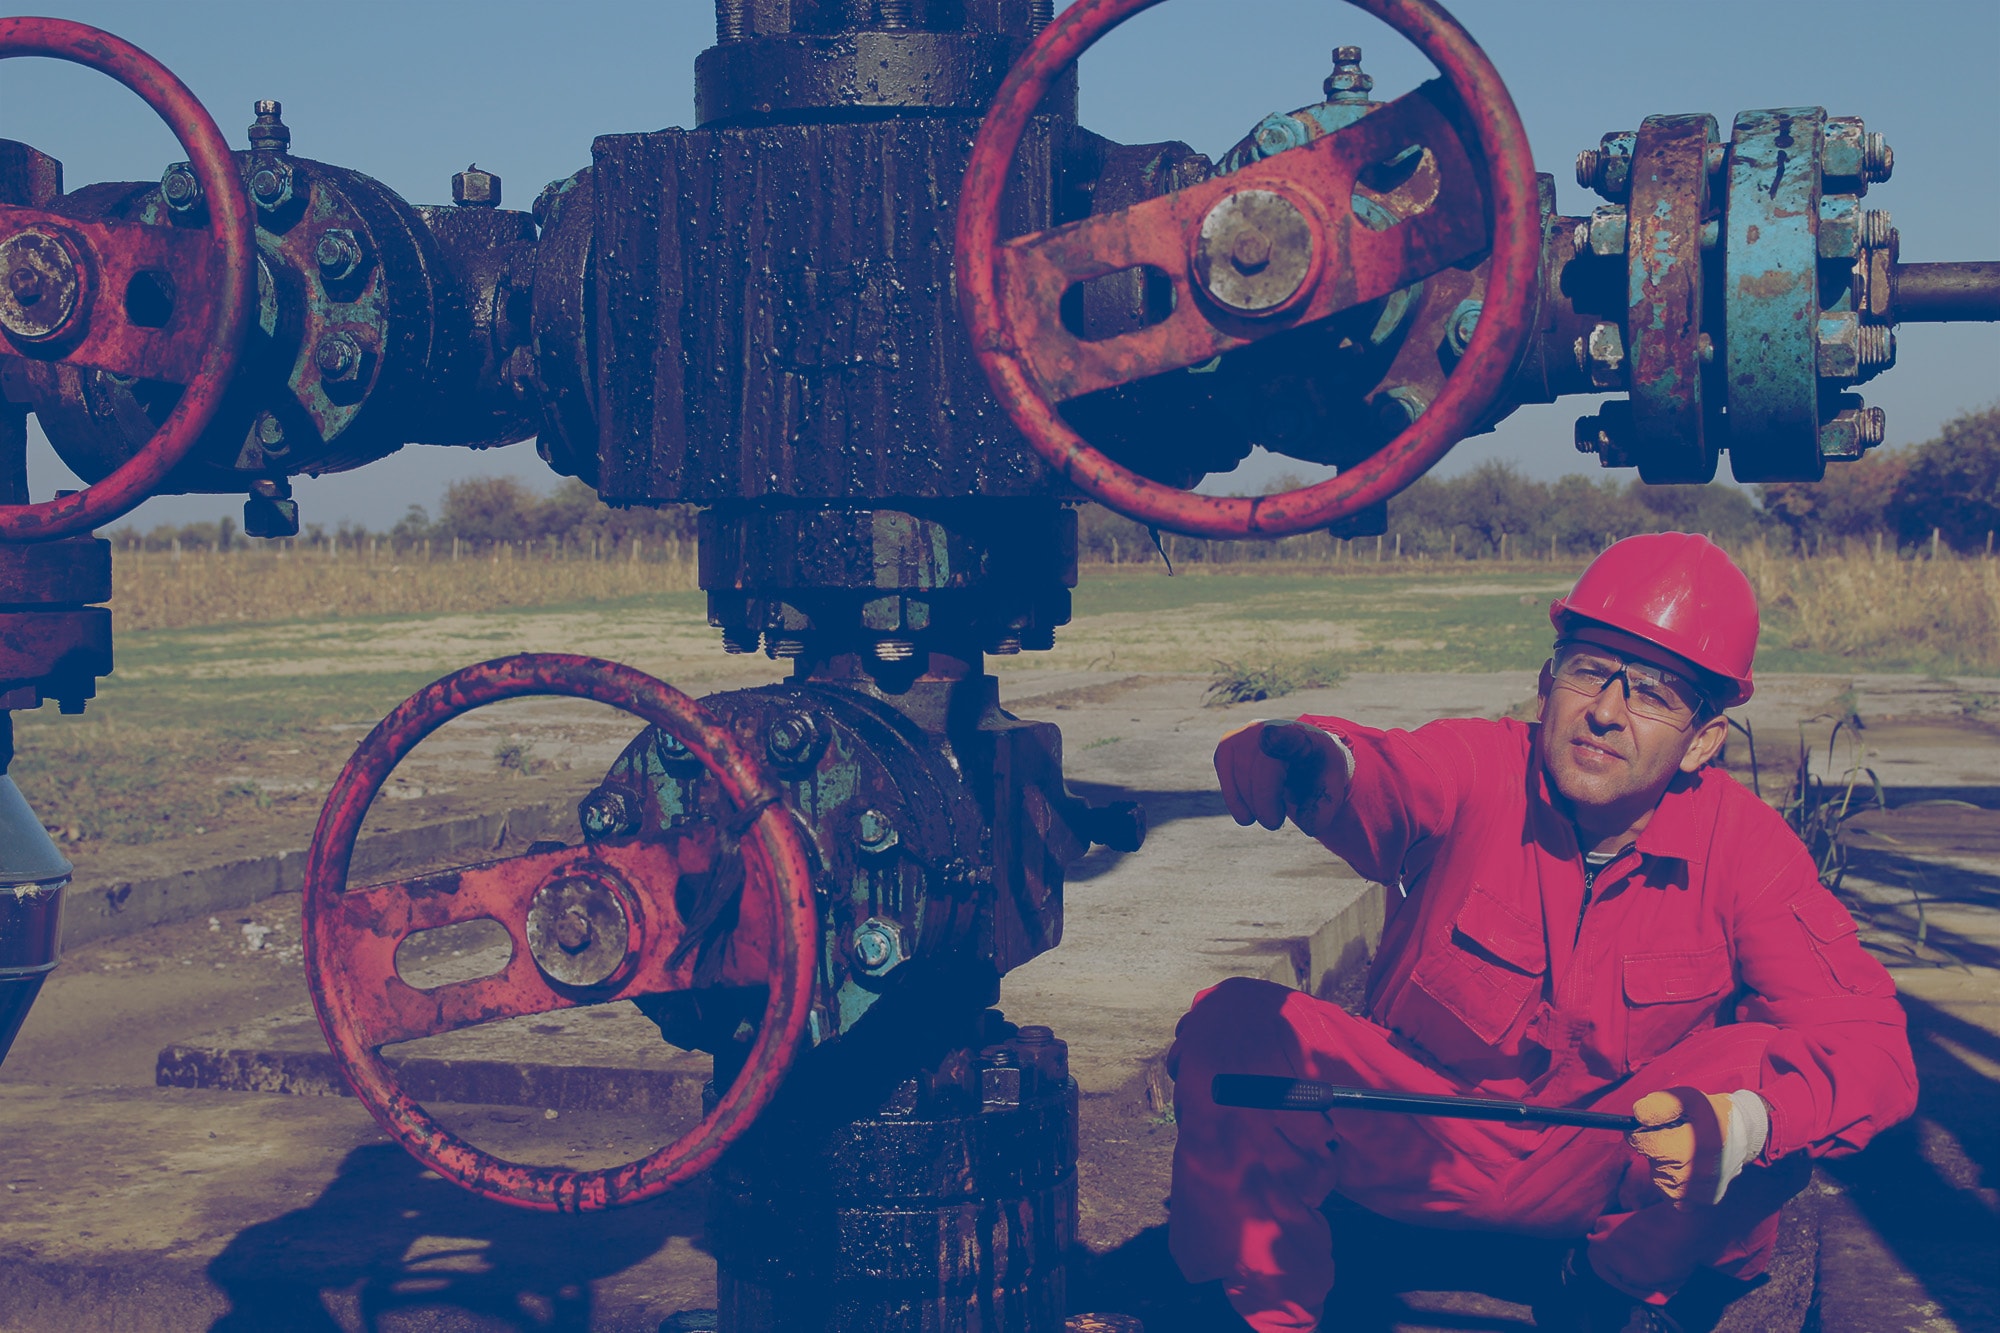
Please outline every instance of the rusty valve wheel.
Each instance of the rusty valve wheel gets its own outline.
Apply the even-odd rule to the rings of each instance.
[[[330,790],[305,868],[303,929],[308,982],[321,1027],[353,1090],[383,1127],[425,1165],[468,1189],[501,1202],[548,1211],[591,1211],[648,1199],[700,1173],[746,1130],[774,1095],[800,1044],[812,996],[818,931],[803,835],[771,779],[697,703],[657,679],[616,663],[569,654],[521,654],[466,667],[425,687],[386,717],[359,746]],[[769,986],[763,1022],[743,1070],[700,1123],[672,1144],[620,1167],[585,1171],[517,1164],[491,1155],[449,1132],[402,1090],[379,1052],[382,1046],[514,1017],[685,989],[692,985],[696,950],[678,948],[688,931],[674,904],[679,878],[709,872],[736,831],[742,832],[746,884],[724,971],[728,982]],[[608,840],[373,887],[346,888],[350,860],[364,815],[393,768],[419,741],[456,716],[486,704],[533,694],[585,698],[625,710],[682,740],[743,814],[732,832],[707,825],[669,835]],[[396,949],[414,933],[481,919],[496,920],[510,936],[513,953],[502,972],[421,990],[398,975]]]
[[[1011,161],[1030,117],[1058,75],[1108,30],[1161,0],[1077,0],[1040,36],[1011,71],[978,135],[969,161],[957,225],[957,283],[974,350],[997,397],[1037,453],[1079,489],[1123,514],[1161,528],[1209,537],[1278,537],[1319,528],[1387,498],[1418,477],[1473,428],[1498,395],[1526,340],[1541,240],[1533,162],[1517,112],[1498,74],[1469,34],[1431,0],[1350,0],[1408,37],[1439,67],[1456,98],[1429,84],[1330,135],[1215,180],[1116,212],[1003,242],[999,235],[1000,204]],[[1450,265],[1471,261],[1491,249],[1484,316],[1442,391],[1420,418],[1362,464],[1315,486],[1254,498],[1203,496],[1148,480],[1092,448],[1057,414],[1060,401],[1181,368],[1391,293]],[[1164,272],[1176,289],[1172,314],[1153,326],[1100,341],[1084,341],[1062,327],[1060,299],[1075,284],[1141,265]],[[1442,189],[1427,209],[1381,232],[1356,221],[1350,200],[1359,174],[1417,144],[1436,159]]]
[[[255,294],[254,245],[250,207],[230,150],[209,114],[189,90],[159,62],[125,41],[83,23],[45,17],[0,17],[0,58],[39,56],[67,60],[109,75],[140,96],[168,125],[184,148],[208,206],[206,234],[127,221],[80,221],[44,210],[0,203],[0,354],[49,360],[186,386],[170,414],[146,445],[102,480],[78,492],[38,504],[0,505],[0,541],[48,540],[73,535],[120,517],[148,497],[196,443],[215,415],[240,358]],[[126,295],[137,281],[175,294],[172,312],[162,326],[141,325],[128,316]]]

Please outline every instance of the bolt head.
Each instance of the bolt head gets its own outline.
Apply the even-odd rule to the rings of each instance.
[[[1270,239],[1254,229],[1246,229],[1238,234],[1231,250],[1231,262],[1239,273],[1249,275],[1262,271],[1270,262],[1272,251]]]
[[[1593,327],[1585,342],[1585,356],[1593,387],[1608,389],[1618,387],[1622,382],[1625,369],[1626,351],[1621,330],[1617,324],[1601,322]]]
[[[1475,300],[1463,301],[1454,312],[1448,324],[1446,332],[1447,345],[1454,355],[1463,356],[1475,333],[1484,307],[1483,303]]]
[[[872,970],[880,967],[888,961],[894,950],[887,936],[877,929],[867,928],[858,933],[855,943],[856,960],[865,968]]]
[[[278,209],[290,202],[293,196],[293,170],[288,162],[276,162],[258,168],[251,176],[250,191],[254,200],[260,208],[269,211]]]
[[[593,926],[589,914],[581,905],[571,904],[555,920],[553,926],[553,937],[558,946],[566,953],[574,955],[583,951],[593,943],[595,938]]]
[[[259,417],[254,428],[257,440],[266,450],[283,445],[285,438],[284,426],[273,414],[265,413]]]

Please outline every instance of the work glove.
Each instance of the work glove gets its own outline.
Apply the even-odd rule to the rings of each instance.
[[[1226,735],[1215,749],[1215,767],[1226,808],[1239,825],[1257,823],[1270,830],[1280,829],[1288,816],[1305,832],[1317,836],[1321,827],[1344,803],[1353,763],[1351,752],[1343,743],[1325,731],[1305,723],[1257,721]]]
[[[1642,1125],[1627,1137],[1632,1147],[1650,1160],[1652,1183],[1676,1205],[1720,1203],[1730,1182],[1763,1151],[1769,1128],[1769,1108],[1755,1092],[1743,1089],[1728,1095],[1704,1094],[1686,1087],[1647,1094],[1634,1104],[1633,1113]]]

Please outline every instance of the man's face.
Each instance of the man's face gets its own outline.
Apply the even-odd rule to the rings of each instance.
[[[1582,669],[1565,672],[1561,683],[1547,666],[1540,680],[1542,761],[1552,786],[1575,807],[1580,817],[1597,811],[1611,821],[1649,811],[1678,772],[1695,772],[1714,758],[1726,734],[1726,722],[1706,708],[1677,719],[1661,705],[1657,673],[1665,672],[1671,701],[1673,678],[1698,679],[1697,669],[1637,637],[1604,627],[1588,626],[1565,635],[1564,644],[1575,644]],[[1654,683],[1645,688],[1623,676],[1605,676],[1623,662],[1654,670]],[[1685,702],[1699,705],[1698,695]]]

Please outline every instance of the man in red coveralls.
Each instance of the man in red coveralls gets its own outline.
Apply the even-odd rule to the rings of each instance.
[[[1171,1203],[1170,1248],[1190,1282],[1219,1282],[1233,1307],[1258,1333],[1316,1329],[1335,1277],[1323,1202],[1334,1192],[1376,1214],[1420,1225],[1577,1239],[1539,1322],[1583,1330],[1673,1329],[1662,1305],[1700,1267],[1746,1278],[1763,1271],[1775,1242],[1779,1206],[1807,1183],[1812,1158],[1850,1153],[1914,1110],[1917,1078],[1893,984],[1782,818],[1711,764],[1727,736],[1722,710],[1750,699],[1758,614],[1752,587],[1726,554],[1700,536],[1672,533],[1628,538],[1605,551],[1550,613],[1559,637],[1540,678],[1538,722],[1443,719],[1406,733],[1325,717],[1251,725],[1224,738],[1215,755],[1224,800],[1237,822],[1279,829],[1287,817],[1366,877],[1389,887],[1386,929],[1366,984],[1366,1018],[1271,983],[1234,978],[1198,996],[1170,1055],[1179,1125]],[[1627,1138],[1602,1130],[1427,1118],[1339,1108],[1322,1114],[1217,1107],[1209,1094],[1217,1073],[1275,1074],[1349,1085],[1630,1112],[1649,1127]]]

